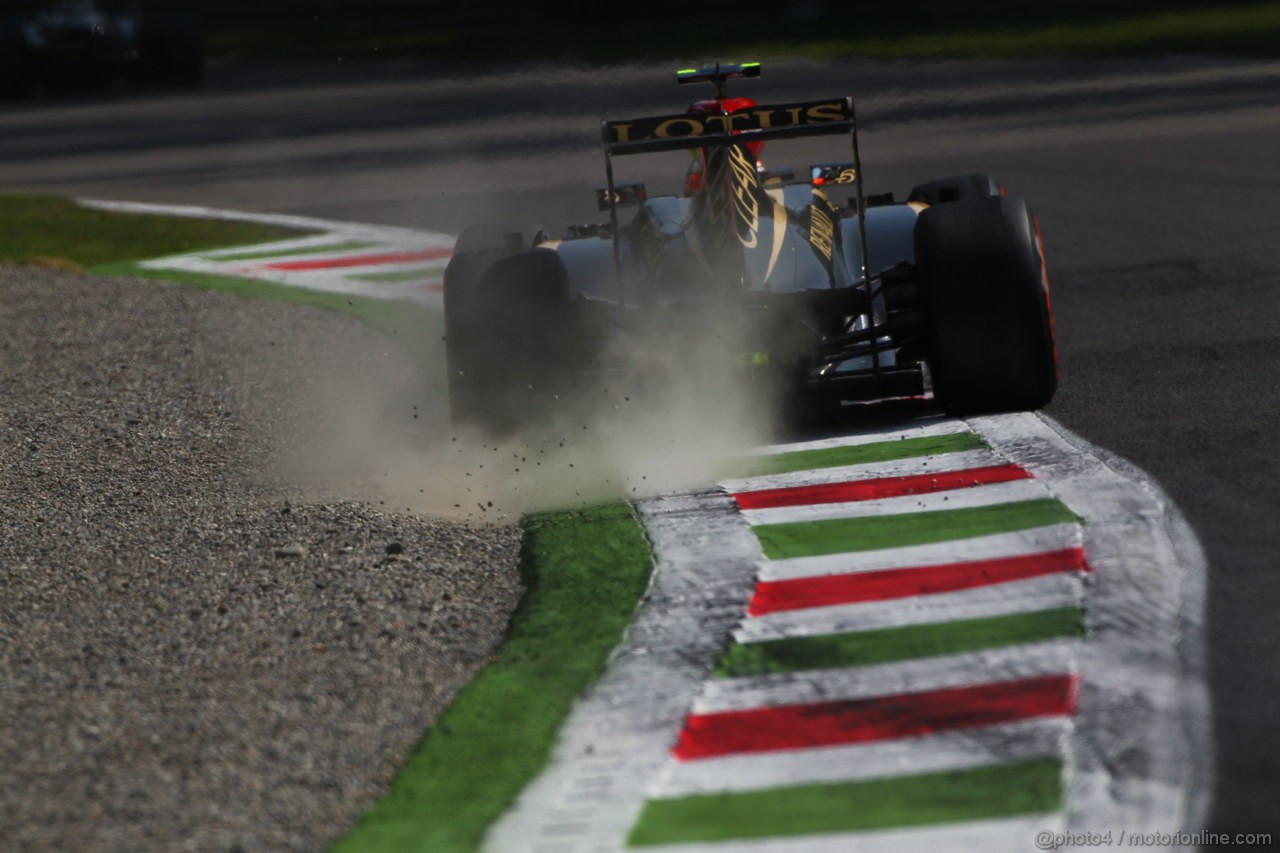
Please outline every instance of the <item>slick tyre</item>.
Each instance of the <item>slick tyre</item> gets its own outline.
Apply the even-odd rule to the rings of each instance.
[[[567,275],[555,251],[534,248],[494,258],[498,250],[474,250],[455,256],[445,276],[446,338],[451,413],[456,423],[473,423],[493,432],[508,432],[527,422],[544,419],[557,399],[569,365]]]
[[[455,423],[482,421],[494,417],[499,406],[485,389],[497,384],[497,377],[485,377],[486,349],[501,345],[486,321],[486,299],[481,293],[481,282],[492,267],[500,260],[532,247],[543,239],[543,229],[536,224],[510,221],[477,224],[467,227],[455,242],[452,257],[444,276],[444,300],[446,331],[446,352],[451,414]]]
[[[936,399],[951,414],[971,414],[1038,409],[1050,402],[1056,390],[1058,374],[1048,283],[1038,225],[1021,198],[998,196],[966,199],[929,208],[920,215],[915,230],[917,264],[929,307],[931,334],[928,359]]]
[[[971,174],[950,177],[929,182],[913,188],[908,196],[908,201],[928,204],[932,206],[973,198],[982,198],[1003,195],[1004,191],[1002,186],[989,176],[981,174]]]

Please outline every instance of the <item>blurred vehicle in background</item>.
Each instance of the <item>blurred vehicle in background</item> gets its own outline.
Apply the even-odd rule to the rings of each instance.
[[[95,89],[123,83],[147,85],[195,86],[203,82],[204,66],[203,30],[197,17],[153,0],[17,0],[14,6],[7,0],[0,14],[0,95],[22,96],[38,90],[55,91]]]

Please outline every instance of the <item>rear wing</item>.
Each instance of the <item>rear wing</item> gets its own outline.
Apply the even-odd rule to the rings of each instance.
[[[850,97],[829,100],[757,106],[731,113],[715,114],[681,114],[621,120],[605,120],[600,127],[607,156],[612,156],[749,143],[784,138],[792,138],[854,132],[855,125],[853,101]]]
[[[858,217],[862,280],[870,291],[866,229],[863,212],[866,207],[857,138],[853,98],[847,96],[828,100],[756,106],[728,113],[697,113],[603,121],[601,127],[605,155],[607,184],[602,201],[608,205],[615,272],[620,302],[626,304],[625,278],[623,273],[617,209],[620,198],[614,181],[613,156],[743,144],[786,138],[794,138],[849,133],[853,163],[852,180],[860,213]],[[759,62],[739,66],[717,65],[698,70],[690,69],[678,73],[679,82],[710,81],[716,83],[716,96],[722,98],[724,80],[734,76],[759,77]]]

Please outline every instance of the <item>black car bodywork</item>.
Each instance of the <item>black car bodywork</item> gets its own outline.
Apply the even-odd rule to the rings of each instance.
[[[120,82],[194,86],[202,81],[204,70],[203,32],[197,17],[163,3],[134,0],[47,0],[18,4],[0,13],[0,91],[10,95],[23,95],[37,89],[58,90],[98,88]]]
[[[677,354],[684,341],[721,338],[726,355],[788,390],[784,405],[830,413],[843,403],[932,394],[945,409],[957,413],[1034,409],[1048,403],[1056,388],[1057,368],[1045,268],[1037,223],[1024,204],[984,175],[964,175],[915,187],[903,203],[864,193],[852,97],[603,122],[607,185],[599,195],[610,222],[572,229],[564,240],[549,240],[536,225],[501,224],[472,227],[460,237],[444,279],[451,402],[455,418],[507,425],[536,415],[548,400],[560,400],[602,378],[625,376],[647,347]],[[689,196],[648,197],[642,186],[614,184],[614,157],[680,149],[693,150],[705,175],[705,187]],[[752,152],[755,142],[830,134],[848,136],[850,162],[817,164],[801,179],[765,172]],[[685,71],[683,79],[713,82],[720,99],[728,77],[758,75],[758,64]],[[846,207],[833,203],[833,187],[852,190]],[[612,343],[630,336],[647,344],[619,348]],[[639,208],[623,223],[620,206]]]

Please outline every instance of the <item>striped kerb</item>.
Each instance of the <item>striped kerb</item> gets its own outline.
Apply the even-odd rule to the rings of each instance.
[[[1055,524],[1081,521],[1063,504],[1053,498],[960,509],[762,525],[753,528],[767,557],[771,559],[784,559],[880,549],[963,539],[1027,529]]]
[[[1090,571],[1083,549],[1077,547],[1017,556],[917,567],[856,572],[758,582],[748,609],[750,617],[801,609],[888,600],[959,591],[995,584],[1029,579],[1057,573]]]
[[[699,795],[648,801],[627,841],[630,846],[745,840],[906,827],[1047,813],[1062,807],[1062,765],[1058,759],[1039,760],[953,771],[849,782],[813,784],[759,791]]]
[[[1078,606],[1042,611],[831,635],[796,637],[753,643],[736,643],[730,646],[716,668],[716,675],[722,677],[741,677],[819,669],[829,669],[869,665],[936,655],[962,653],[1084,634],[1084,614]]]
[[[786,705],[768,704],[772,689],[797,679],[823,680],[822,670],[853,670],[969,653],[1009,654],[1014,661],[1036,644],[1084,636],[1084,608],[1044,602],[1010,612],[1005,608],[948,610],[950,598],[932,599],[934,620],[856,631],[826,608],[891,601],[905,609],[914,599],[1053,575],[1091,571],[1083,550],[1063,540],[1028,534],[986,557],[982,548],[935,556],[923,551],[917,564],[903,553],[890,560],[834,556],[950,543],[1082,522],[1055,498],[1017,499],[1019,486],[996,486],[1032,478],[1026,468],[986,458],[965,469],[937,471],[934,456],[989,449],[976,433],[953,433],[787,452],[740,461],[738,477],[797,474],[755,489],[752,482],[738,483],[733,496],[769,560],[794,560],[780,578],[757,581],[746,619],[714,670],[723,695],[742,695],[747,706],[689,714],[671,756],[703,787],[676,789],[647,802],[627,841],[632,847],[741,841],[881,830],[1045,814],[1062,809],[1062,760],[993,753],[972,766],[941,771],[924,763],[837,782],[836,777],[772,775],[769,788],[728,784],[717,793],[716,776],[725,761],[799,767],[799,755],[828,755],[834,749],[928,749],[928,736],[999,731],[999,727],[1067,717],[1076,711],[1078,682],[1067,666],[1018,678],[986,666],[970,680],[923,691],[902,680],[906,692]],[[805,471],[915,459],[889,476],[823,475],[839,482],[805,483]],[[804,518],[804,507],[825,506],[815,520],[757,523],[769,518]],[[860,503],[897,498],[905,511]],[[814,624],[806,612],[767,620],[759,617],[813,609]],[[996,489],[950,496],[944,493],[986,486]]]
[[[325,253],[332,253],[365,249],[380,245],[376,242],[347,240],[347,241],[316,244],[288,249],[260,250],[252,250],[230,254],[205,255],[201,257],[219,262],[241,261],[291,257]]]
[[[433,266],[429,267],[403,271],[380,273],[349,275],[348,277],[355,280],[376,283],[401,283],[421,280],[425,281],[438,278],[443,275],[444,266]]]
[[[964,451],[985,449],[989,446],[973,432],[959,432],[938,436],[927,436],[856,445],[796,451],[739,460],[728,477],[752,477],[826,468],[856,465]]]
[[[1074,710],[1076,689],[1073,675],[1050,675],[1008,681],[861,699],[689,715],[672,755],[684,761],[734,754],[811,748],[917,736],[939,731],[978,727],[1039,717],[1068,715]]]
[[[288,271],[302,271],[383,265],[445,259],[451,257],[452,249],[429,249],[418,251],[403,251],[349,256],[338,258],[279,262],[265,265],[269,269]]]
[[[740,509],[747,510],[852,502],[954,490],[1030,478],[1030,474],[1020,466],[1009,464],[949,472],[867,479],[837,483],[799,486],[734,493],[733,497]]]

